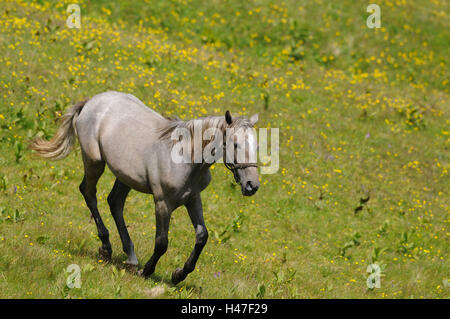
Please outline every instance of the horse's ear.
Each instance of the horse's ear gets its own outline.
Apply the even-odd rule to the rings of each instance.
[[[254,114],[254,115],[249,118],[251,119],[249,119],[252,125],[253,125],[257,122],[259,118],[259,114],[258,113]]]
[[[227,124],[231,125],[232,121],[232,117],[230,112],[228,109],[225,114],[225,117]]]

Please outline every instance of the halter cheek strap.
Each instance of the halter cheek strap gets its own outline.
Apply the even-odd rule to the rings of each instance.
[[[228,163],[226,160],[225,146],[224,145],[223,158],[223,159],[225,167],[232,171],[236,182],[239,183],[240,179],[237,173],[236,174],[237,169],[242,169],[250,167],[257,167],[259,166],[255,163],[237,163],[231,162],[233,163]]]

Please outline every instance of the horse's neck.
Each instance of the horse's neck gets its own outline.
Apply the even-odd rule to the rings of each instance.
[[[189,130],[191,137],[191,153],[194,160],[195,151],[199,152],[200,150],[203,160],[203,154],[205,147],[213,141],[217,134],[221,135],[223,137],[225,126],[223,117],[216,116],[212,117],[200,118],[196,119],[185,122],[184,124]],[[214,130],[209,132],[206,134],[206,130]],[[200,146],[200,149],[196,150],[195,148]],[[201,143],[197,142],[200,138]],[[202,164],[207,165],[206,162]]]

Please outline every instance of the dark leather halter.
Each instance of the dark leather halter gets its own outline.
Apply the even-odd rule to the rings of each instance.
[[[255,163],[228,163],[226,160],[226,151],[225,153],[226,148],[224,144],[223,156],[223,160],[225,167],[232,171],[236,182],[239,183],[240,181],[240,179],[237,173],[236,174],[237,169],[244,169],[250,167],[257,167],[259,166]]]

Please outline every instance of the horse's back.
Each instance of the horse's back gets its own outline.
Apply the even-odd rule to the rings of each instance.
[[[138,120],[140,119],[148,121],[163,121],[166,119],[158,113],[148,107],[133,95],[114,91],[110,91],[98,94],[91,98],[84,106],[77,121],[77,127],[79,122],[81,126],[86,122],[90,124],[94,121],[98,124],[100,124],[102,119],[106,117],[119,119],[125,117],[130,117]]]
[[[108,91],[94,96],[85,104],[75,123],[80,143],[88,145],[95,144],[93,140],[99,141],[103,137],[104,133],[110,134],[115,131],[126,129],[125,124],[128,128],[132,128],[139,124],[149,127],[157,127],[166,119],[153,110],[144,105],[139,99],[132,95],[113,91]],[[91,148],[87,146],[86,150]]]

